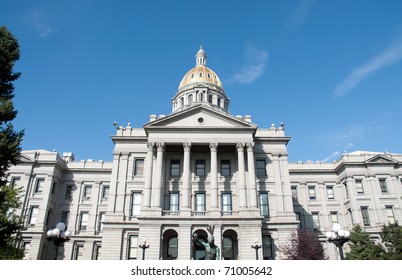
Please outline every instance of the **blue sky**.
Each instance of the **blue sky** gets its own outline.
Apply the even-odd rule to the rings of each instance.
[[[251,115],[254,123],[263,128],[284,123],[286,134],[291,137],[288,147],[289,161],[332,161],[338,159],[344,151],[350,152],[358,150],[401,153],[402,118],[402,1],[352,0],[323,1],[317,0],[259,1],[255,0],[189,1],[104,1],[100,0],[62,1],[10,1],[0,0],[0,24],[8,27],[20,42],[21,57],[14,70],[23,74],[15,84],[15,105],[19,113],[14,122],[16,129],[26,129],[22,149],[43,149],[74,153],[77,160],[90,159],[111,161],[113,145],[110,136],[115,133],[114,120],[123,126],[130,122],[136,128],[148,122],[150,114],[171,114],[171,101],[184,74],[195,65],[194,55],[202,43],[208,56],[207,65],[218,74],[231,101],[230,112],[234,115]]]

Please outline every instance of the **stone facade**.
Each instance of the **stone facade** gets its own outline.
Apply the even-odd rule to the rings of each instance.
[[[322,242],[329,260],[338,258],[334,245],[326,241],[325,232],[331,229],[334,222],[348,229],[359,223],[377,240],[382,225],[395,221],[402,222],[401,204],[402,194],[402,154],[356,152],[342,155],[338,161],[332,163],[316,162],[288,163],[286,146],[290,139],[285,135],[284,126],[261,128],[251,122],[251,116],[234,116],[228,113],[229,100],[216,73],[206,67],[206,54],[201,48],[196,57],[196,67],[187,72],[180,84],[178,92],[172,100],[172,113],[167,116],[150,115],[150,122],[139,128],[117,126],[116,134],[111,138],[114,143],[113,161],[75,161],[72,153],[62,154],[42,150],[22,151],[22,163],[9,169],[9,179],[24,190],[23,205],[19,212],[28,227],[23,235],[27,259],[53,259],[56,249],[46,238],[46,231],[60,221],[65,222],[73,236],[58,252],[57,259],[94,259],[111,260],[142,259],[144,251],[138,246],[145,240],[149,247],[145,252],[145,259],[174,259],[183,260],[203,258],[203,250],[192,243],[193,233],[205,239],[211,234],[207,230],[213,226],[215,239],[225,259],[251,260],[256,258],[256,252],[251,246],[256,242],[263,245],[257,252],[259,259],[283,259],[280,246],[288,242],[289,235],[299,227],[314,231]]]

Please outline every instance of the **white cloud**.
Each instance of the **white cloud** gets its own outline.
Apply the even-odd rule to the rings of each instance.
[[[44,21],[43,16],[44,18],[43,14],[37,11],[32,11],[31,14],[32,18],[31,23],[34,29],[37,33],[39,38],[47,38],[53,31],[51,27]]]
[[[360,83],[365,79],[376,72],[381,70],[386,67],[396,63],[402,59],[402,34],[398,34],[400,35],[385,49],[370,59],[365,63],[355,69],[338,84],[334,89],[333,93],[336,97],[340,97],[348,93],[356,87]]]
[[[248,84],[254,81],[263,74],[266,68],[269,56],[267,52],[252,45],[248,45],[246,49],[246,61],[244,65],[240,69],[240,70],[231,77],[228,82],[232,82],[244,84]]]
[[[285,26],[288,30],[295,30],[299,28],[299,27],[303,25],[309,15],[311,8],[312,5],[315,0],[303,0],[301,2],[297,8],[296,12],[289,18]]]
[[[349,125],[344,128],[332,131],[325,135],[320,137],[319,141],[322,147],[329,148],[335,148],[342,149],[346,150],[354,147],[354,142],[359,141],[368,135],[375,133],[383,129],[384,125],[375,121],[373,122],[355,125]]]
[[[322,160],[320,161],[325,162],[327,162],[333,159],[336,159],[340,154],[341,153],[337,150],[336,150]]]

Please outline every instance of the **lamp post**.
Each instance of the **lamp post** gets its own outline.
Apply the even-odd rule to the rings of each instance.
[[[256,239],[254,243],[251,247],[254,249],[255,249],[256,255],[256,260],[260,259],[258,257],[258,248],[259,250],[262,246]]]
[[[333,223],[333,231],[330,231],[326,232],[326,236],[328,239],[328,241],[335,244],[339,251],[341,261],[342,260],[344,260],[343,251],[343,244],[349,241],[350,232],[347,230],[341,229],[341,227],[339,224],[335,223],[334,225]]]
[[[66,230],[66,226],[63,222],[59,222],[54,229],[49,229],[47,232],[47,240],[52,241],[53,241],[54,244],[56,248],[56,254],[54,260],[57,260],[58,253],[60,245],[62,247],[64,243],[69,241],[70,240],[71,232],[68,230]]]
[[[142,260],[145,260],[145,251],[148,247],[149,249],[149,245],[145,239],[143,241],[139,246],[143,251],[142,256]]]

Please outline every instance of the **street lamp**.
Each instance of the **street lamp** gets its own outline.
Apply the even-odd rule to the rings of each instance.
[[[335,223],[334,225],[333,223],[333,231],[330,231],[326,232],[326,238],[327,236],[329,242],[334,243],[339,250],[340,258],[342,260],[344,260],[343,251],[343,244],[349,241],[350,232],[347,230],[341,229],[341,227],[339,224]]]
[[[145,239],[143,241],[139,246],[143,251],[142,256],[142,260],[145,260],[145,251],[148,247],[149,249],[149,245]]]
[[[262,246],[256,239],[254,243],[251,247],[254,249],[255,249],[256,255],[256,260],[260,259],[258,257],[258,248],[259,250]]]
[[[66,230],[66,226],[63,222],[59,222],[54,229],[49,229],[47,232],[47,237],[46,239],[53,242],[56,248],[56,255],[54,259],[57,260],[58,252],[60,246],[63,246],[64,243],[69,241],[70,240],[71,232],[68,230]]]

